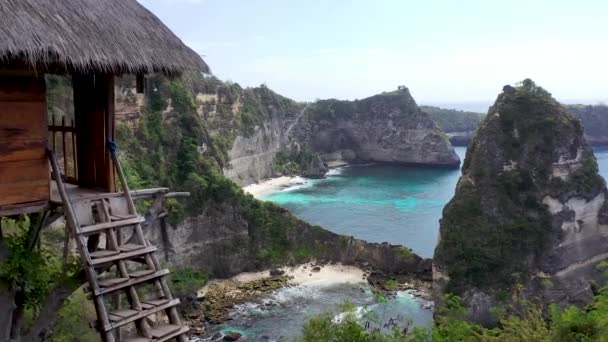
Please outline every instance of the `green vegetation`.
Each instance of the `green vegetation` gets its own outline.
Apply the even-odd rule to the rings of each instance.
[[[117,139],[121,147],[121,155],[131,186],[136,187],[166,186],[176,191],[189,191],[192,195],[181,204],[175,201],[169,203],[170,220],[176,224],[186,217],[195,217],[207,208],[229,205],[250,224],[250,235],[252,252],[262,264],[281,263],[292,251],[296,251],[294,258],[308,259],[317,252],[315,246],[297,246],[288,237],[298,221],[274,204],[261,202],[246,194],[234,183],[223,176],[222,168],[227,166],[228,153],[237,134],[246,134],[261,122],[261,117],[273,115],[272,110],[289,111],[299,110],[299,105],[273,92],[266,87],[243,89],[239,86],[222,83],[213,78],[198,78],[191,76],[186,78],[169,80],[161,77],[151,80],[157,90],[148,94],[141,121],[133,128],[124,123],[118,122],[116,131]],[[213,111],[212,106],[197,113],[194,90],[209,91],[207,87],[214,90],[218,97],[217,111],[222,121],[204,120],[208,110]],[[310,152],[305,149],[296,154],[296,161],[304,163],[308,160]],[[169,101],[173,110],[165,112]],[[241,109],[233,112],[237,106]]]
[[[206,273],[200,272],[188,267],[188,268],[177,269],[172,271],[170,275],[171,287],[172,290],[177,297],[191,294],[199,289],[206,284],[209,278]]]
[[[563,142],[555,137],[568,137],[570,145],[578,146],[583,144],[579,121],[553,99],[549,93],[529,80],[525,80],[515,88],[507,88],[493,108],[500,116],[492,114],[483,121],[480,133],[471,144],[462,170],[472,181],[460,179],[455,198],[445,207],[442,223],[442,237],[434,258],[445,265],[451,277],[446,290],[459,294],[471,286],[501,290],[509,290],[512,286],[527,282],[527,273],[521,271],[531,269],[553,236],[560,233],[552,230],[550,214],[542,203],[542,196],[548,193],[556,195],[569,191],[588,194],[603,188],[604,180],[597,174],[597,165],[590,151],[584,151],[584,165],[572,174],[567,181],[551,176],[555,158],[554,151],[564,150]],[[497,151],[501,153],[500,166],[513,162],[520,167],[498,171],[488,160],[495,160]]]
[[[281,151],[276,154],[273,167],[276,172],[285,175],[296,175],[300,174],[309,167],[315,160],[318,156],[307,146],[300,148],[293,148],[285,151]]]
[[[475,131],[481,122],[485,114],[451,109],[447,109],[431,106],[420,106],[421,110],[429,114],[434,121],[438,124],[438,126],[448,133],[453,132],[468,132]]]
[[[335,342],[417,342],[430,341],[430,333],[423,328],[417,327],[410,329],[411,322],[409,322],[405,328],[401,327],[395,327],[391,332],[383,332],[378,329],[367,329],[355,315],[355,305],[347,302],[338,306],[342,313],[342,317],[339,321],[334,319],[334,315],[329,312],[325,312],[308,319],[302,330],[302,334],[295,340],[298,342],[316,342],[320,341]],[[368,316],[369,321],[376,321],[376,319]],[[376,325],[382,322],[377,320]]]
[[[301,342],[324,341],[358,341],[373,342],[377,341],[388,342],[418,341],[449,342],[455,341],[478,342],[500,342],[504,341],[519,342],[533,341],[538,342],[568,342],[572,341],[589,342],[607,341],[608,335],[608,287],[602,289],[595,297],[593,303],[583,309],[572,306],[561,308],[554,304],[550,305],[548,312],[544,312],[541,305],[522,300],[514,300],[514,305],[507,314],[502,310],[496,310],[500,317],[500,325],[495,328],[486,328],[466,320],[467,311],[459,297],[452,295],[446,295],[446,305],[432,328],[417,327],[411,328],[409,324],[402,328],[382,332],[371,328],[366,329],[362,321],[353,314],[355,307],[348,303],[339,306],[347,315],[338,322],[331,313],[327,312],[311,317],[304,325],[301,336],[296,340]],[[377,323],[382,321],[366,315],[365,319]]]
[[[0,230],[8,247],[8,257],[0,266],[0,284],[10,284],[18,290],[15,300],[17,307],[16,315],[21,323],[19,328],[21,336],[26,334],[31,326],[38,318],[49,296],[56,295],[52,292],[56,287],[63,288],[65,292],[76,288],[80,283],[79,277],[80,267],[77,260],[70,258],[69,262],[64,266],[61,255],[60,247],[63,240],[63,228],[49,228],[41,232],[38,231],[40,217],[35,215],[32,221],[27,215],[16,220],[7,218],[0,219]],[[79,290],[72,295],[58,312],[53,334],[51,341],[63,342],[68,341],[97,341],[96,334],[89,326],[90,320],[83,319],[83,314],[86,318],[91,318],[92,303],[86,299],[83,291]],[[41,234],[38,240],[36,234]]]
[[[37,249],[34,245],[35,224],[31,224],[29,217],[25,216],[18,220],[4,218],[0,219],[1,230],[8,246],[9,256],[0,266],[0,281],[7,284],[12,284],[21,289],[20,301],[19,305],[30,310],[37,311],[51,289],[62,277],[61,263],[56,254],[47,245]]]
[[[508,315],[501,313],[500,325],[496,328],[484,328],[476,324],[466,321],[466,311],[459,297],[448,295],[446,299],[446,307],[437,321],[433,330],[433,341],[547,341],[605,341],[608,336],[608,288],[603,288],[595,297],[593,303],[584,309],[580,309],[574,306],[560,308],[554,304],[550,305],[548,317],[544,313],[541,305],[521,300],[515,300],[515,305],[512,309],[513,313]]]
[[[49,121],[50,123],[54,116],[56,124],[60,124],[61,118],[65,117],[68,120],[74,120],[73,97],[73,93],[71,81],[69,78],[55,75],[46,75],[47,93],[47,104]],[[70,123],[66,120],[66,124]]]
[[[53,328],[53,332],[50,342],[93,342],[100,341],[100,335],[90,325],[96,318],[95,308],[92,302],[86,298],[86,293],[81,289],[77,289],[64,303],[62,307],[57,314],[57,320]]]

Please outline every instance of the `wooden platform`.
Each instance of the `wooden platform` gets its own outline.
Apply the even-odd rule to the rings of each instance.
[[[68,194],[73,201],[84,200],[94,200],[102,198],[116,198],[124,196],[124,193],[120,192],[110,192],[80,187],[76,185],[64,183]],[[153,197],[157,195],[170,193],[168,188],[149,188],[151,189],[131,190],[130,193],[134,200]],[[51,181],[51,203],[61,205],[62,203],[60,195],[55,181]]]
[[[50,201],[39,201],[26,203],[7,205],[0,205],[0,217],[36,213],[55,207],[62,206],[63,204],[55,181],[51,181],[50,186]],[[123,196],[124,194],[120,192],[110,193],[106,191],[99,190],[80,187],[76,185],[64,183],[68,194],[73,201],[86,200],[93,200],[101,198],[118,198]],[[152,189],[131,190],[130,193],[134,200],[148,198],[163,194],[169,194],[169,188],[150,188]],[[188,193],[171,193],[170,197],[184,196],[189,195]]]

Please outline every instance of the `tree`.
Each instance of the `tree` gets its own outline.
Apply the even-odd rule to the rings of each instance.
[[[56,313],[68,296],[77,288],[85,282],[84,274],[77,267],[62,267],[60,260],[52,251],[44,246],[38,246],[40,232],[46,220],[46,214],[39,214],[33,223],[26,216],[16,220],[5,218],[0,219],[0,318],[0,340],[5,341],[22,339],[28,341],[44,340],[50,331],[57,317]],[[24,315],[27,311],[34,315],[34,320],[27,330],[24,325]]]

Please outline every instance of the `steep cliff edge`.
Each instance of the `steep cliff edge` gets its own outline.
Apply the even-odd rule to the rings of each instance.
[[[508,302],[513,294],[548,302],[581,304],[590,302],[594,290],[604,281],[596,266],[608,257],[608,206],[604,181],[597,173],[597,165],[591,149],[585,141],[580,121],[545,91],[528,79],[516,88],[506,86],[482,123],[469,147],[455,195],[444,209],[440,225],[440,234],[434,257],[433,276],[434,297],[441,307],[444,293],[454,293],[460,295],[468,309],[470,319],[491,325],[495,318],[490,309],[498,304]]]
[[[267,202],[258,201],[225,176],[222,168],[230,159],[229,152],[237,135],[253,137],[266,128],[258,121],[290,108],[293,103],[263,87],[245,91],[236,85],[226,88],[211,86],[217,96],[201,99],[201,93],[210,89],[197,88],[198,80],[193,84],[191,79],[173,80],[153,79],[148,82],[150,89],[138,120],[117,121],[116,133],[124,168],[134,189],[150,186],[166,186],[177,191],[189,191],[192,196],[182,201],[168,201],[168,222],[154,222],[146,228],[146,235],[159,246],[165,261],[177,268],[190,267],[214,277],[227,277],[246,271],[262,270],[274,266],[322,259],[349,264],[366,264],[380,271],[429,281],[431,277],[431,261],[417,256],[405,247],[386,244],[374,244],[329,232],[319,227],[312,226],[296,218],[286,210]],[[267,112],[255,112],[259,107],[267,107]]]
[[[357,101],[321,100],[311,104],[302,104],[281,96],[263,85],[255,88],[243,88],[238,85],[221,81],[213,77],[198,75],[184,75],[184,87],[192,94],[198,115],[204,120],[206,130],[216,146],[221,146],[222,153],[219,160],[225,176],[240,185],[247,185],[269,177],[285,174],[299,174],[315,177],[323,176],[326,170],[325,161],[339,160],[352,161],[371,161],[458,167],[460,162],[446,136],[425,113],[420,110],[406,88]],[[123,80],[117,95],[117,117],[134,123],[140,119],[143,106],[143,98],[130,89],[135,85]],[[161,102],[170,98],[166,80],[160,77],[149,79],[149,89]],[[169,114],[173,105],[169,101],[163,111]]]
[[[293,135],[296,140],[311,147],[316,152],[320,153],[324,160],[365,161],[416,164],[455,167],[459,166],[460,161],[446,136],[430,117],[418,107],[407,88],[401,86],[398,90],[384,93],[357,101],[320,100],[308,106],[298,125],[293,128]]]

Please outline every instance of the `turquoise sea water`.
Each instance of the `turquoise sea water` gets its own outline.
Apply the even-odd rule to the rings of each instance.
[[[453,195],[460,171],[456,170],[380,165],[352,165],[332,172],[326,179],[306,181],[269,194],[264,198],[289,208],[298,217],[336,232],[371,241],[396,243],[406,245],[422,256],[431,257],[436,241],[442,209]],[[349,300],[361,310],[371,310],[386,318],[406,317],[413,320],[415,324],[427,325],[432,322],[432,309],[422,307],[429,304],[404,291],[384,304],[375,303],[368,284],[332,284],[314,283],[277,290],[258,301],[236,306],[231,312],[232,320],[224,324],[212,327],[212,331],[237,331],[243,333],[248,341],[288,341],[298,335],[307,317],[328,310],[336,312],[336,304]],[[608,179],[608,147],[599,147],[594,149],[601,175]],[[460,147],[455,149],[463,161],[467,149]]]
[[[298,217],[308,222],[322,226],[337,233],[349,235],[372,242],[388,242],[408,246],[421,256],[428,257],[432,256],[437,236],[439,221],[443,207],[453,195],[456,183],[460,174],[460,170],[423,167],[395,166],[379,164],[367,164],[346,166],[335,170],[325,179],[309,180],[303,185],[295,185],[267,195],[263,198],[286,207]],[[464,160],[466,148],[456,147],[457,154]]]
[[[372,242],[386,242],[405,245],[424,257],[432,257],[438,232],[439,224],[443,208],[454,194],[456,183],[460,175],[460,170],[369,164],[365,165],[353,165],[335,170],[326,179],[312,180],[268,194],[264,199],[280,204],[305,221],[319,225],[337,233],[349,235]],[[594,151],[601,175],[608,179],[608,147],[595,147]],[[466,152],[466,147],[454,147],[463,162]]]

